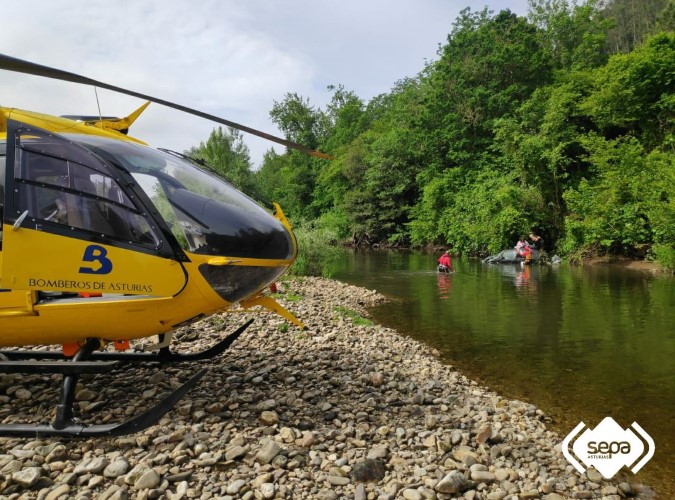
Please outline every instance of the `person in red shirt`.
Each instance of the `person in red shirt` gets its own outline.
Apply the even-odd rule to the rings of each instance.
[[[452,265],[451,258],[447,249],[441,256],[438,260],[439,265],[438,270],[442,272],[454,272]]]

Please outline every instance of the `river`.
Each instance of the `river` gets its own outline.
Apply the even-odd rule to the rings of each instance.
[[[675,278],[611,266],[548,266],[486,265],[475,259],[454,259],[455,274],[440,275],[434,270],[437,256],[420,252],[375,251],[371,252],[345,251],[331,276],[341,281],[379,291],[394,300],[371,310],[374,320],[437,348],[445,361],[504,396],[533,402],[553,419],[552,426],[563,438],[582,420],[591,429],[609,415],[625,429],[635,421],[655,440],[656,454],[635,476],[623,468],[626,481],[651,484],[662,498],[675,498],[675,429],[673,418],[675,411]]]

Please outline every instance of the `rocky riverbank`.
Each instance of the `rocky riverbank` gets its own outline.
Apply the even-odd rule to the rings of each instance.
[[[212,361],[161,369],[130,369],[83,379],[77,398],[83,418],[98,422],[121,420],[144,409],[203,366],[209,370],[201,382],[159,424],[140,434],[118,438],[63,441],[56,440],[0,439],[0,494],[3,498],[82,499],[280,498],[433,499],[516,499],[653,498],[651,490],[640,485],[606,481],[594,470],[580,476],[561,455],[561,437],[546,429],[546,415],[531,404],[503,398],[468,379],[437,359],[439,353],[392,330],[363,321],[367,307],[385,299],[377,293],[324,279],[304,278],[281,283],[279,300],[309,327],[301,332],[274,314],[258,313],[254,323],[225,354]],[[5,422],[29,418],[46,421],[57,398],[58,377],[5,375],[0,377],[0,416]],[[177,333],[183,349],[201,350],[241,324],[251,313],[212,316]]]

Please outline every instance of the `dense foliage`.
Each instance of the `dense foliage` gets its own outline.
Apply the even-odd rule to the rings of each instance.
[[[280,154],[270,150],[259,169],[246,175],[238,160],[242,159],[239,136],[218,131],[195,151],[203,159],[223,161],[226,173],[238,186],[280,203],[295,226],[313,227],[329,239],[368,244],[407,245],[443,244],[457,253],[484,254],[512,246],[519,234],[541,233],[549,249],[577,258],[599,255],[653,256],[669,266],[675,265],[675,0],[587,0],[578,4],[564,0],[531,0],[527,19],[509,12],[461,11],[435,61],[428,63],[416,77],[398,81],[390,92],[366,102],[341,86],[329,87],[333,98],[325,110],[313,106],[303,97],[290,92],[272,108],[271,117],[287,138],[336,156],[332,162],[290,151]]]

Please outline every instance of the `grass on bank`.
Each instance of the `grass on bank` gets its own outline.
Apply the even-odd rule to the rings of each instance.
[[[357,312],[349,308],[342,306],[337,306],[333,308],[339,315],[350,318],[355,325],[372,326],[375,324],[369,319],[363,317]]]
[[[283,299],[289,302],[297,302],[301,301],[304,297],[303,295],[300,295],[288,292],[284,293],[280,293],[276,292],[278,293],[272,293],[271,296],[272,297],[276,299]]]

